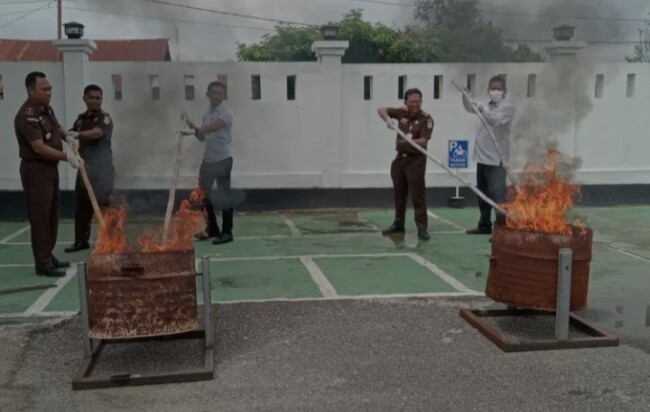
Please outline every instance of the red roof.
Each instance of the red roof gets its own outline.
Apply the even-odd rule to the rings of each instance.
[[[135,39],[133,40],[96,40],[97,49],[90,57],[90,61],[171,61],[167,39]],[[57,61],[57,48],[48,40],[28,40],[0,39],[0,61]]]

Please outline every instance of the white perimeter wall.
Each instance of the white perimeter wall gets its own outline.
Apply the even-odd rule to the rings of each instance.
[[[398,76],[406,76],[407,87],[418,87],[424,92],[424,109],[432,114],[436,123],[430,152],[446,162],[448,139],[470,139],[472,148],[477,119],[463,110],[458,92],[451,85],[452,78],[465,85],[468,74],[475,74],[477,88],[484,92],[490,75],[507,73],[509,93],[517,105],[519,115],[523,118],[532,115],[571,115],[570,127],[555,128],[546,122],[542,128],[555,136],[566,153],[583,157],[583,165],[577,177],[585,184],[605,184],[650,183],[650,64],[600,64],[576,67],[579,97],[555,99],[558,92],[543,93],[544,81],[554,82],[548,73],[551,63],[529,64],[388,64],[339,65],[312,63],[121,63],[86,63],[86,80],[104,88],[104,109],[112,114],[115,124],[113,144],[118,188],[160,189],[168,187],[176,153],[176,132],[182,124],[179,117],[181,109],[186,109],[197,123],[208,105],[204,94],[206,85],[220,75],[227,75],[229,99],[224,103],[234,116],[234,186],[241,188],[390,187],[389,165],[394,155],[393,135],[377,117],[376,110],[379,105],[398,106]],[[12,120],[25,98],[24,77],[31,70],[45,71],[54,87],[53,108],[66,127],[71,127],[75,117],[84,107],[80,95],[77,108],[64,108],[63,65],[51,63],[0,63],[0,73],[4,81],[4,99],[0,101],[0,174],[0,190],[20,190],[18,151]],[[202,152],[202,144],[191,137],[185,143],[180,187],[194,187]],[[513,149],[514,164],[521,167],[535,138],[524,125],[518,127]],[[454,186],[456,181],[430,162],[428,170],[428,186]],[[74,172],[62,163],[62,188],[73,188]],[[193,75],[196,100],[185,100],[185,75]],[[252,100],[251,75],[261,75],[261,100]],[[152,101],[149,75],[159,75],[160,101]],[[287,100],[287,78],[291,74],[297,78],[296,100]],[[115,100],[112,78],[115,73],[122,76],[122,101]],[[433,99],[434,75],[442,75],[441,99]],[[364,100],[364,76],[372,76],[372,100]],[[537,74],[537,94],[531,98],[527,97],[530,74]],[[605,75],[602,98],[595,98],[597,74]],[[635,74],[633,96],[626,97],[628,74]],[[586,105],[590,110],[583,116],[573,115]],[[473,180],[473,165],[464,173]]]

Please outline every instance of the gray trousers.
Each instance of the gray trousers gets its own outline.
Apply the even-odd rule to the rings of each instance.
[[[498,204],[506,202],[507,198],[506,171],[503,166],[494,166],[477,163],[477,188],[492,200]],[[479,197],[478,200],[480,212],[480,219],[478,225],[479,229],[486,231],[491,231],[492,227],[492,208],[489,204]],[[500,224],[505,224],[506,216],[496,212],[496,222]]]

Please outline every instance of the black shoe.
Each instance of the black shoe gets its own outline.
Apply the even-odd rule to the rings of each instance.
[[[418,238],[421,240],[430,240],[430,235],[426,229],[421,229],[419,230],[418,231]]]
[[[483,229],[477,227],[477,228],[466,230],[466,234],[477,235],[488,235],[492,234],[492,230],[491,229],[487,230]]]
[[[402,226],[398,226],[400,225],[393,224],[387,229],[382,231],[382,235],[386,236],[388,235],[401,234],[405,233],[405,228]]]
[[[207,228],[197,233],[193,236],[199,240],[206,240],[211,238],[215,238],[220,236],[220,232],[219,229],[211,229]]]
[[[64,249],[65,254],[66,253],[71,253],[76,252],[82,250],[90,249],[90,247],[89,242],[85,241],[87,242],[76,242],[72,245],[71,246]]]
[[[63,271],[58,270],[54,267],[44,270],[36,270],[36,275],[40,276],[51,277],[63,277],[67,274]]]
[[[53,258],[53,267],[56,269],[65,269],[71,267],[70,262],[64,261],[60,261],[54,257]]]
[[[215,245],[218,245],[228,243],[233,241],[234,240],[233,236],[231,232],[223,232],[222,234],[214,239],[212,243]]]

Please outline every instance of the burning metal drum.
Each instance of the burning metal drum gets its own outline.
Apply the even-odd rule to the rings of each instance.
[[[492,240],[492,250],[486,292],[486,296],[495,301],[517,307],[547,311],[555,311],[556,307],[559,249],[568,248],[573,251],[573,259],[571,284],[571,312],[587,308],[587,301],[593,232],[587,228],[582,234],[580,229],[574,229],[574,234],[570,235],[523,231],[496,224],[494,228]]]
[[[90,337],[97,339],[110,339],[159,336],[187,332],[198,328],[196,292],[196,275],[194,250],[190,249],[157,252],[114,254],[91,254],[87,263],[87,288]]]

